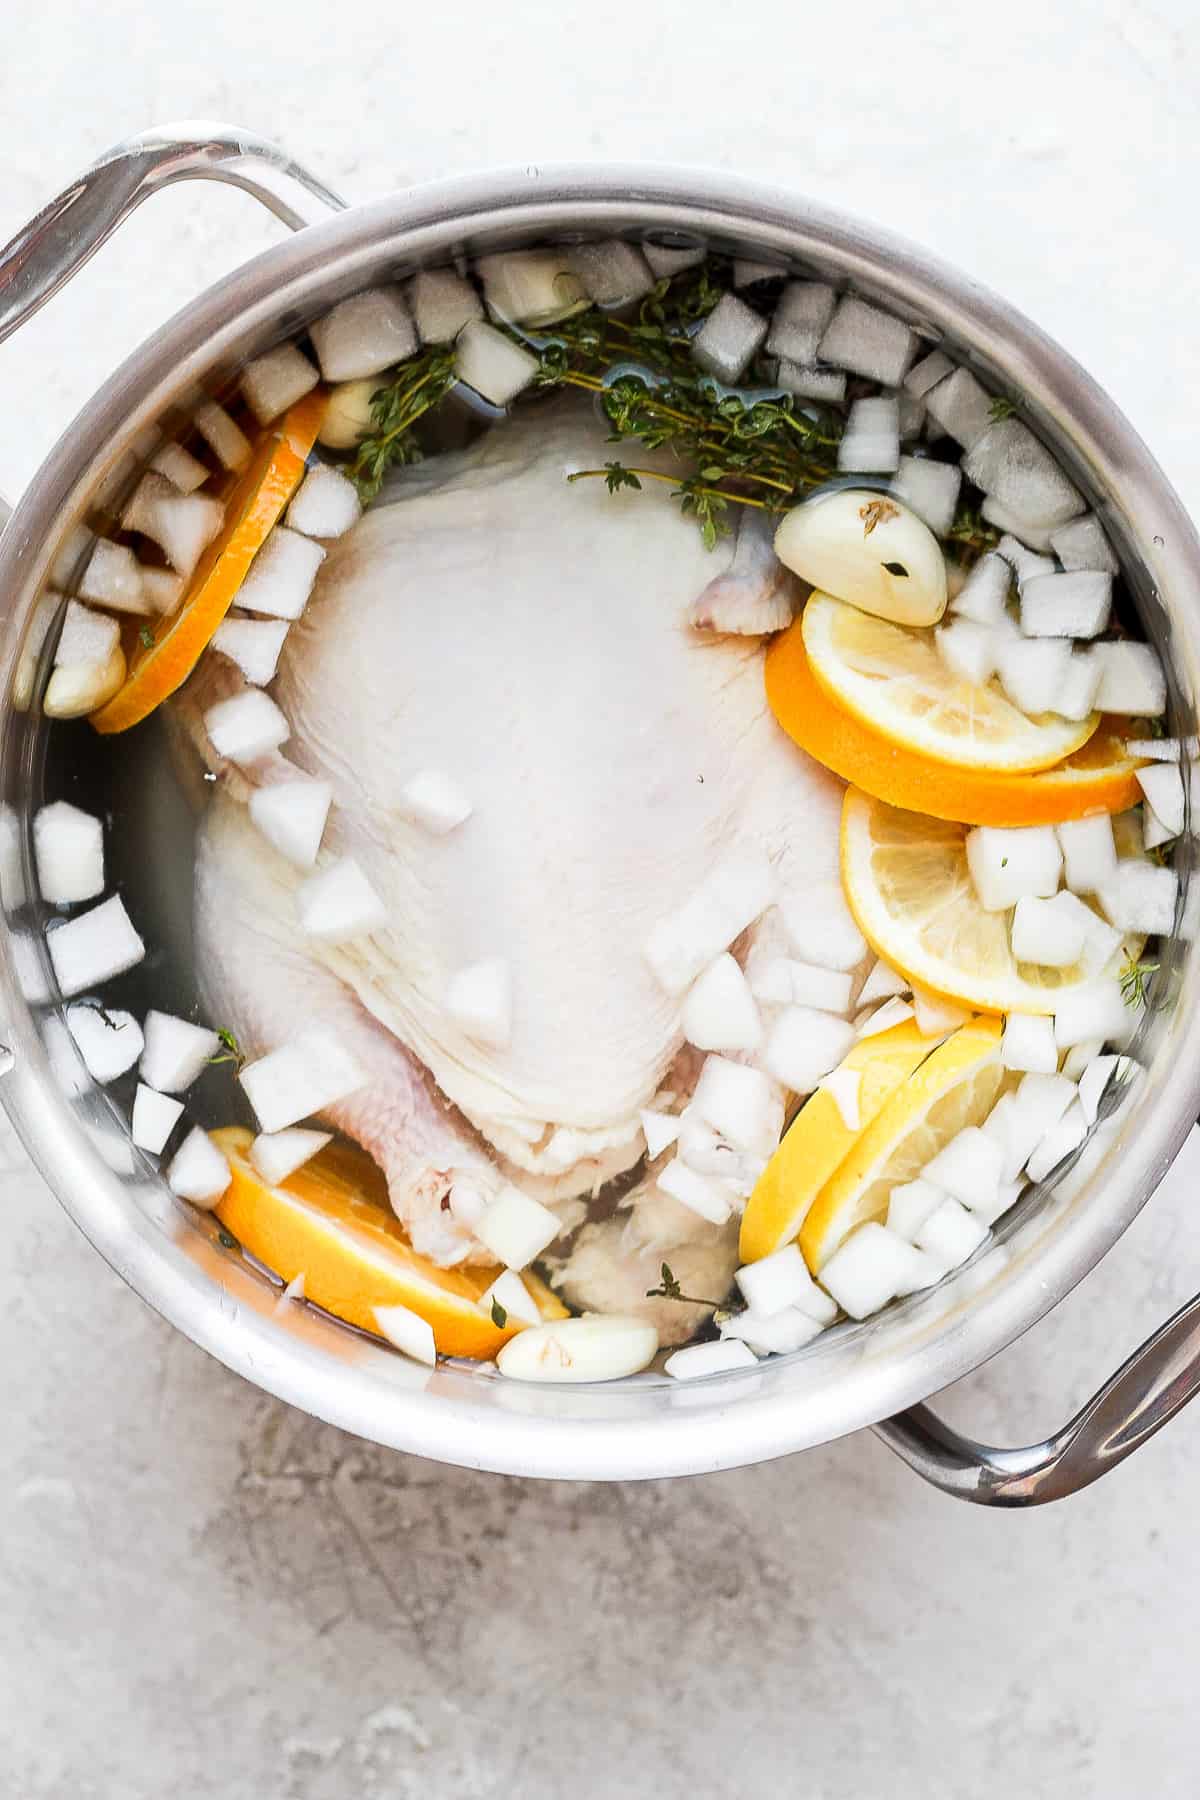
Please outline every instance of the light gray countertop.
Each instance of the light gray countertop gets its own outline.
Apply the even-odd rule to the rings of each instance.
[[[0,1135],[0,1346],[8,1441],[0,1483],[0,1792],[17,1800],[299,1800],[745,1794],[910,1800],[1017,1790],[1069,1800],[1194,1796],[1194,1623],[1200,1598],[1200,1553],[1191,1530],[1200,1470],[1200,1410],[1187,1413],[1115,1475],[1073,1502],[1032,1515],[975,1513],[926,1491],[869,1436],[737,1474],[621,1488],[548,1485],[439,1468],[364,1446],[262,1397],[175,1335],[119,1284],[67,1222],[6,1129]],[[1187,0],[1011,0],[996,10],[865,0],[849,7],[652,0],[614,11],[549,4],[350,10],[303,0],[178,0],[170,8],[37,0],[0,60],[0,238],[114,139],[168,117],[225,117],[281,139],[349,198],[487,163],[613,156],[715,163],[790,184],[923,241],[1015,300],[1108,384],[1190,502],[1200,499],[1195,201],[1199,56]],[[76,285],[0,353],[0,491],[13,495],[97,381],[169,311],[278,233],[244,196],[190,185],[146,207]],[[1159,1193],[1106,1263],[1040,1327],[945,1399],[957,1423],[1016,1442],[1055,1427],[1150,1328],[1195,1290],[1200,1144],[1195,1136]]]

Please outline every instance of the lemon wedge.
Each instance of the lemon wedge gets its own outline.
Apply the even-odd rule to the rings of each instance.
[[[1018,772],[1046,769],[1073,754],[1097,730],[1099,713],[1076,723],[1049,713],[1033,719],[1014,706],[994,681],[982,686],[954,674],[940,656],[931,631],[896,625],[819,592],[809,598],[802,617],[803,646],[814,678],[838,705],[888,743],[964,769]]]
[[[851,787],[842,805],[841,866],[844,893],[857,924],[879,956],[914,983],[966,1006],[990,1013],[1053,1013],[1064,993],[1089,984],[1140,952],[1140,940],[1128,936],[1099,964],[1090,946],[1079,963],[1061,969],[1017,962],[1010,945],[1011,912],[987,912],[981,907],[968,869],[965,846],[968,827],[895,808]],[[1097,912],[1097,944],[1111,937]]]
[[[914,1180],[949,1140],[966,1127],[982,1124],[1008,1077],[1000,1059],[1002,1031],[999,1019],[979,1019],[962,1026],[941,1043],[902,1083],[868,1126],[859,1133],[854,1145],[813,1202],[800,1231],[800,1248],[811,1271],[816,1274],[851,1231],[864,1223],[884,1219],[892,1187]]]
[[[858,1075],[859,1129],[848,1127],[832,1091],[820,1086],[802,1106],[754,1188],[742,1219],[739,1252],[743,1262],[755,1261],[794,1241],[817,1194],[894,1092],[930,1054],[937,1040],[922,1034],[909,1019],[891,1029],[861,1040],[846,1056],[837,1071]]]

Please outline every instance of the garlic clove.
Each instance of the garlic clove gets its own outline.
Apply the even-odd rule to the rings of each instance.
[[[332,388],[318,436],[319,442],[331,449],[348,450],[356,447],[369,431],[372,423],[372,396],[379,389],[380,379],[376,376],[345,381]]]
[[[933,626],[943,615],[947,601],[946,561],[935,536],[911,509],[891,497],[861,489],[845,489],[816,497],[787,512],[775,535],[775,550],[780,561],[812,586],[876,616],[908,626]]]
[[[124,684],[127,670],[126,659],[120,645],[116,644],[104,663],[84,663],[62,666],[54,670],[46,689],[43,705],[45,715],[52,718],[67,719],[85,716],[108,702]]]

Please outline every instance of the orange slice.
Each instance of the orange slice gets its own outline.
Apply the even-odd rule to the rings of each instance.
[[[914,1021],[906,1021],[888,1030],[861,1040],[845,1057],[840,1070],[859,1074],[859,1129],[848,1127],[831,1092],[821,1087],[803,1104],[753,1190],[742,1219],[738,1254],[745,1263],[768,1255],[795,1239],[815,1198],[853,1148],[861,1131],[871,1123],[893,1094],[936,1048],[936,1040],[921,1034]]]
[[[489,1360],[524,1325],[510,1316],[502,1329],[478,1303],[502,1269],[495,1265],[474,1265],[443,1268],[417,1253],[388,1204],[383,1176],[367,1155],[345,1145],[331,1145],[276,1187],[266,1185],[249,1160],[252,1132],[233,1126],[211,1134],[230,1162],[233,1181],[215,1211],[223,1224],[250,1253],[287,1282],[303,1273],[305,1298],[351,1324],[377,1335],[376,1306],[404,1305],[430,1323],[438,1353]],[[569,1312],[537,1276],[526,1270],[521,1277],[545,1321],[567,1318]]]
[[[1098,729],[1099,713],[1077,723],[1051,713],[1031,717],[1013,705],[994,680],[982,685],[964,680],[949,669],[937,649],[933,631],[895,625],[818,591],[806,602],[800,627],[813,676],[839,706],[893,744],[958,768],[1025,774],[1054,766],[1079,749]]]
[[[1141,798],[1135,772],[1144,764],[1127,756],[1124,741],[1137,735],[1129,721],[1108,717],[1086,744],[1057,767],[1036,774],[976,770],[949,764],[892,741],[836,703],[813,675],[798,622],[773,640],[767,649],[765,670],[767,698],[777,722],[800,747],[840,777],[889,804],[942,819],[971,824],[1012,827],[1059,822],[1129,809]]]
[[[148,648],[134,630],[128,643],[129,674],[113,698],[91,715],[91,724],[102,734],[120,733],[140,723],[185,682],[232,604],[251,565],[302,478],[327,405],[328,395],[319,389],[305,396],[263,435],[249,464],[222,498],[225,506],[224,525],[197,564],[178,610],[155,628],[155,641]]]

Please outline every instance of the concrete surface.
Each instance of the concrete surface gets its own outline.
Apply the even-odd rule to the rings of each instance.
[[[865,1800],[1021,1791],[1069,1800],[1194,1796],[1194,1639],[1200,1556],[1191,1528],[1200,1463],[1200,1411],[1185,1416],[1098,1489],[1035,1516],[981,1515],[933,1496],[866,1437],[772,1466],[684,1483],[617,1489],[546,1485],[452,1471],[380,1453],[265,1400],[169,1331],[109,1275],[1,1136],[0,1338],[8,1430],[0,1494],[0,1793],[19,1799],[401,1800],[758,1794]],[[1198,53],[1188,0],[1011,0],[998,10],[867,0],[848,8],[645,0],[633,10],[550,5],[339,10],[307,0],[102,7],[40,0],[12,28],[0,68],[0,235],[6,236],[98,151],[130,130],[174,116],[225,116],[278,136],[351,197],[481,163],[614,154],[701,161],[763,173],[890,223],[1008,292],[1109,384],[1190,499],[1200,498],[1194,216]],[[1,354],[0,491],[13,492],[101,376],[165,314],[277,232],[242,196],[190,187],[147,208],[79,283]],[[1108,1262],[1047,1322],[946,1400],[956,1420],[1015,1441],[1056,1425],[1146,1330],[1193,1291],[1200,1268],[1193,1218],[1200,1157],[1197,1142]]]

